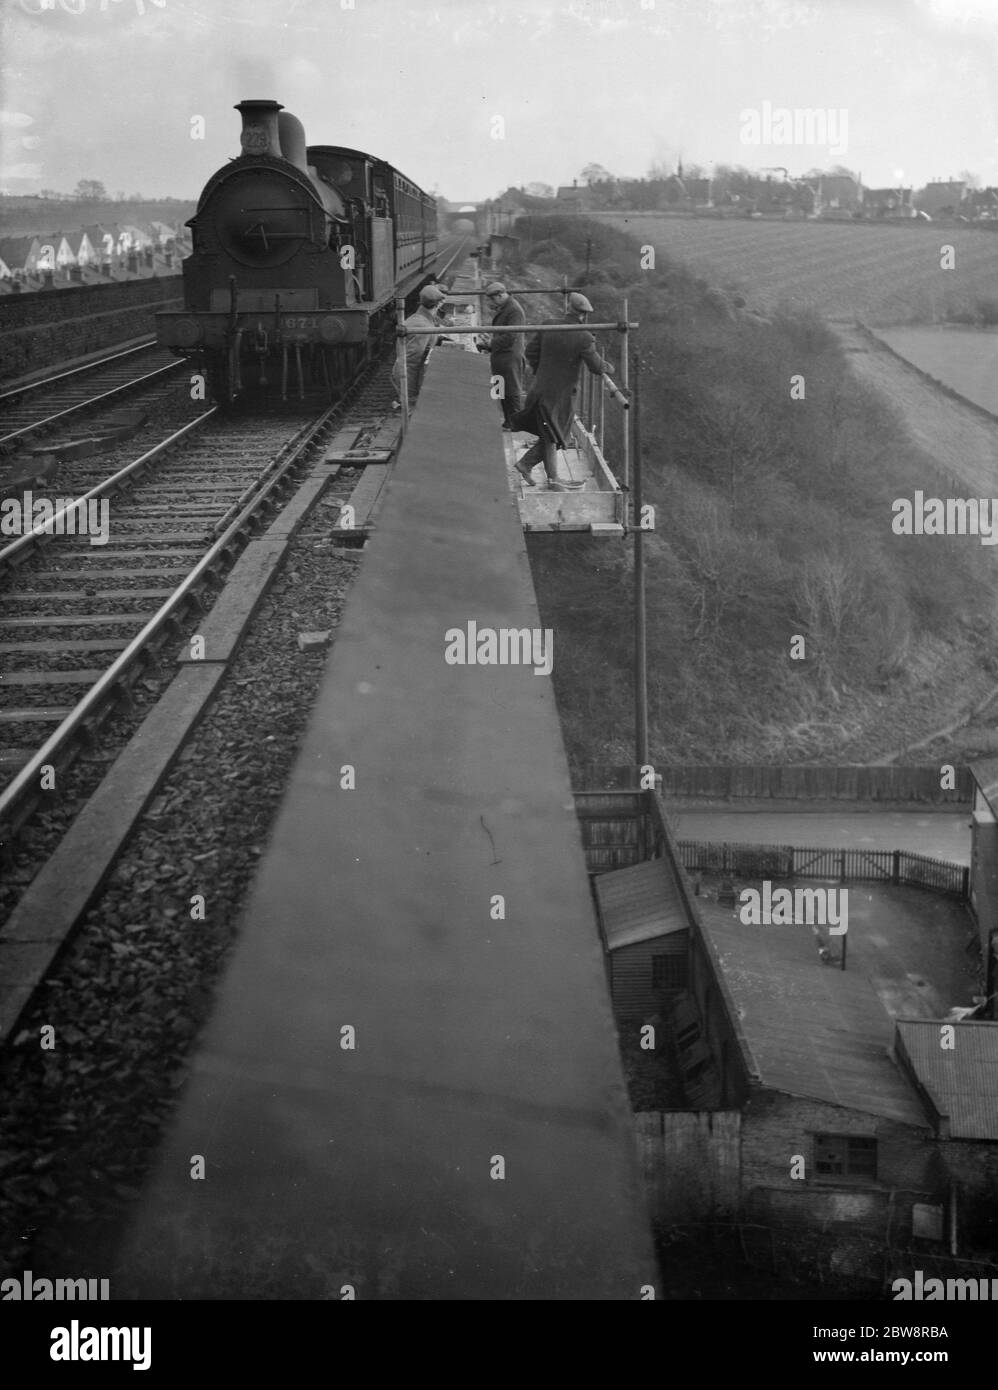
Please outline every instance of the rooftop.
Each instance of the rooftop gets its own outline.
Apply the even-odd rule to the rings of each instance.
[[[763,1086],[924,1127],[927,1121],[914,1089],[891,1057],[892,1022],[866,974],[854,964],[851,939],[848,970],[822,964],[809,926],[745,926],[733,912],[710,902],[700,905],[703,925],[717,952],[738,1017],[737,1023],[751,1053],[750,1062]]]
[[[998,1140],[998,1022],[968,1021],[953,1023],[952,1047],[945,1047],[940,1023],[921,1019],[901,1019],[896,1022],[896,1051],[899,1060],[926,1101],[926,1109],[934,1120],[940,1136],[945,1138]]]
[[[656,859],[598,875],[594,880],[594,889],[606,945],[610,951],[687,929],[689,925],[671,868],[664,859]]]

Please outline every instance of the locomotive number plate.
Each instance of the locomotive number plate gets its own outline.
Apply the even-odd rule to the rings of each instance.
[[[287,329],[292,330],[296,329],[301,330],[314,328],[315,324],[315,319],[310,316],[301,316],[287,315],[284,320],[284,325]]]

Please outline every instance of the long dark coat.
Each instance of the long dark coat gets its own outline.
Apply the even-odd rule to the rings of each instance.
[[[522,408],[524,401],[525,334],[493,332],[491,336],[490,367],[492,374],[501,376],[504,384],[503,413],[506,423],[511,424],[513,418]],[[493,329],[506,325],[525,324],[524,310],[518,301],[511,297],[497,311],[492,320]]]
[[[610,364],[599,355],[593,335],[587,331],[539,333],[529,343],[526,353],[527,360],[535,371],[523,409],[512,419],[514,428],[552,439],[559,448],[567,447],[571,439],[571,425],[574,414],[579,371],[582,363],[595,375],[611,372]],[[577,324],[579,319],[569,314],[563,322]]]

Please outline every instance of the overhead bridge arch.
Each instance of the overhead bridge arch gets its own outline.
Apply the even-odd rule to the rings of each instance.
[[[458,232],[473,232],[477,235],[482,235],[484,231],[484,222],[482,210],[478,203],[464,203],[462,204],[452,204],[446,216],[445,225],[447,230]]]

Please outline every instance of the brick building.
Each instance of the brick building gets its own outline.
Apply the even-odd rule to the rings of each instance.
[[[684,1110],[638,1113],[635,1124],[650,1198],[657,1220],[676,1223],[735,1219],[747,1231],[763,1231],[793,1256],[817,1260],[829,1273],[878,1280],[888,1262],[897,1273],[919,1261],[998,1261],[998,1022],[902,1016],[934,997],[905,968],[917,961],[919,940],[875,942],[876,929],[855,940],[842,970],[842,937],[824,941],[805,925],[745,925],[736,908],[693,895],[657,796],[634,793],[636,831],[626,834],[623,798],[589,796],[582,813],[591,870],[658,857],[667,862],[642,886],[642,911],[632,911],[634,937],[606,938],[618,1027],[627,1036],[662,1004],[648,989],[655,928],[669,923],[671,939],[687,943],[686,989],[673,1006],[673,1035],[679,1029],[712,1059],[711,1088],[688,1088]],[[618,980],[613,946],[644,949]],[[682,1039],[672,1035],[665,1044],[674,1057]],[[963,954],[962,931],[947,948]],[[951,987],[940,980],[937,996]]]

